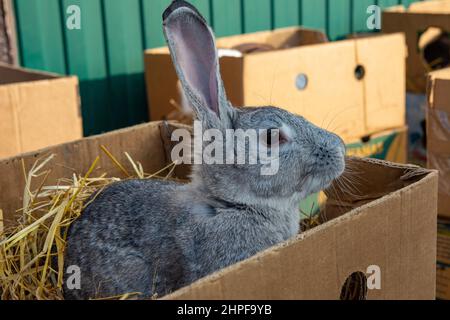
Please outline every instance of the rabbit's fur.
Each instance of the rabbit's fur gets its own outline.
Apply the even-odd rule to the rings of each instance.
[[[251,165],[197,165],[193,167],[192,182],[185,185],[173,182],[152,180],[148,181],[133,180],[115,183],[99,194],[69,230],[65,267],[76,265],[81,269],[81,290],[64,289],[66,299],[82,299],[113,296],[133,292],[141,292],[143,297],[162,296],[222,268],[247,258],[269,247],[295,236],[299,231],[299,203],[301,199],[326,187],[343,172],[345,148],[340,138],[311,124],[303,118],[274,107],[235,108],[227,101],[219,70],[216,46],[212,32],[196,9],[184,1],[174,1],[164,14],[164,30],[178,75],[187,97],[204,129],[214,128],[223,132],[227,129],[266,129],[279,128],[284,143],[280,145],[278,174],[264,176],[260,174],[261,164]]]

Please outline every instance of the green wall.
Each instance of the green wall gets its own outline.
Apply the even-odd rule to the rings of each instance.
[[[148,120],[144,77],[143,72],[143,49],[165,45],[162,33],[161,14],[171,0],[15,0],[15,4],[21,64],[26,67],[45,70],[63,74],[73,74],[79,76],[85,132],[89,135],[127,126]],[[366,10],[370,4],[378,4],[384,7],[401,3],[408,4],[415,1],[407,0],[192,0],[213,26],[217,35],[222,36],[296,25],[323,29],[333,41],[343,37],[348,33],[364,31],[367,17]],[[80,30],[68,30],[65,26],[67,14],[65,9],[73,3],[81,8],[82,25]]]

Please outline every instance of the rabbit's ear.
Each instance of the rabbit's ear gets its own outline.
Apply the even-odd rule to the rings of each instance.
[[[220,75],[218,56],[213,33],[205,20],[197,10],[197,9],[185,1],[176,0],[166,10],[163,15],[163,20],[164,32],[178,76],[181,82],[186,95],[190,103],[194,108],[197,114],[200,119],[211,118],[211,112],[223,122],[227,116],[229,106]]]

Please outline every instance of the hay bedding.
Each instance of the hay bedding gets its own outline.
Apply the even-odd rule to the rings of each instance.
[[[63,300],[64,253],[68,228],[81,214],[84,208],[95,199],[96,194],[110,184],[122,180],[105,174],[98,177],[91,177],[92,172],[97,169],[98,157],[84,175],[75,175],[70,179],[60,179],[56,185],[46,185],[46,180],[51,170],[49,166],[50,161],[54,159],[54,154],[37,160],[28,173],[22,164],[25,181],[25,187],[23,197],[23,208],[18,211],[20,215],[17,226],[9,229],[4,227],[2,221],[2,212],[0,207],[0,299],[5,300]],[[169,179],[176,166],[175,162],[152,175],[145,173],[140,163],[136,162],[126,153],[124,153],[134,171],[130,174],[124,167],[103,145],[102,152],[130,179],[149,179],[154,178]],[[318,225],[318,221],[310,215],[302,213],[306,218],[302,219],[302,231]],[[124,293],[123,296],[111,297],[102,299],[127,299],[136,298],[139,293]],[[31,190],[32,182],[36,179],[43,179],[36,190]],[[169,172],[162,178],[161,173]]]
[[[0,207],[0,299],[5,300],[63,300],[63,295],[64,253],[68,228],[81,214],[84,208],[95,199],[94,195],[110,184],[122,180],[114,177],[108,177],[104,174],[98,177],[91,177],[92,172],[96,169],[99,158],[98,156],[86,174],[80,176],[75,175],[70,179],[60,179],[55,186],[44,185],[50,172],[49,162],[55,158],[54,154],[37,160],[27,174],[23,163],[24,178],[26,182],[23,197],[23,208],[18,211],[19,217],[17,226],[9,229],[2,226],[2,212]],[[145,179],[156,178],[167,179],[176,167],[174,163],[156,173],[151,175],[145,173],[140,163],[136,162],[126,153],[125,154],[134,172],[129,173],[125,168],[103,145],[102,150],[121,171],[130,179]],[[124,296],[112,297],[106,299],[127,299],[135,297],[137,293],[124,293]],[[43,180],[36,190],[31,190],[32,181],[39,179]],[[169,172],[165,177],[159,175],[165,172]]]

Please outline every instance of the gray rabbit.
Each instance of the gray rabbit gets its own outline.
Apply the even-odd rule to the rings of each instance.
[[[113,184],[98,195],[69,230],[65,266],[78,266],[81,271],[81,289],[65,290],[65,299],[83,299],[114,296],[134,292],[141,292],[143,297],[162,296],[229,265],[236,263],[298,234],[299,230],[299,202],[307,196],[329,186],[331,182],[343,173],[345,165],[345,146],[339,137],[315,126],[301,117],[275,107],[235,108],[228,102],[221,79],[214,35],[204,19],[194,7],[185,1],[174,1],[163,14],[164,31],[179,78],[188,99],[205,130],[213,128],[224,132],[228,129],[256,129],[268,132],[263,139],[266,145],[279,144],[279,171],[273,175],[261,175],[261,164],[199,164],[193,166],[192,181],[188,184],[155,180],[131,180]],[[274,129],[279,130],[276,142],[270,132]]]

